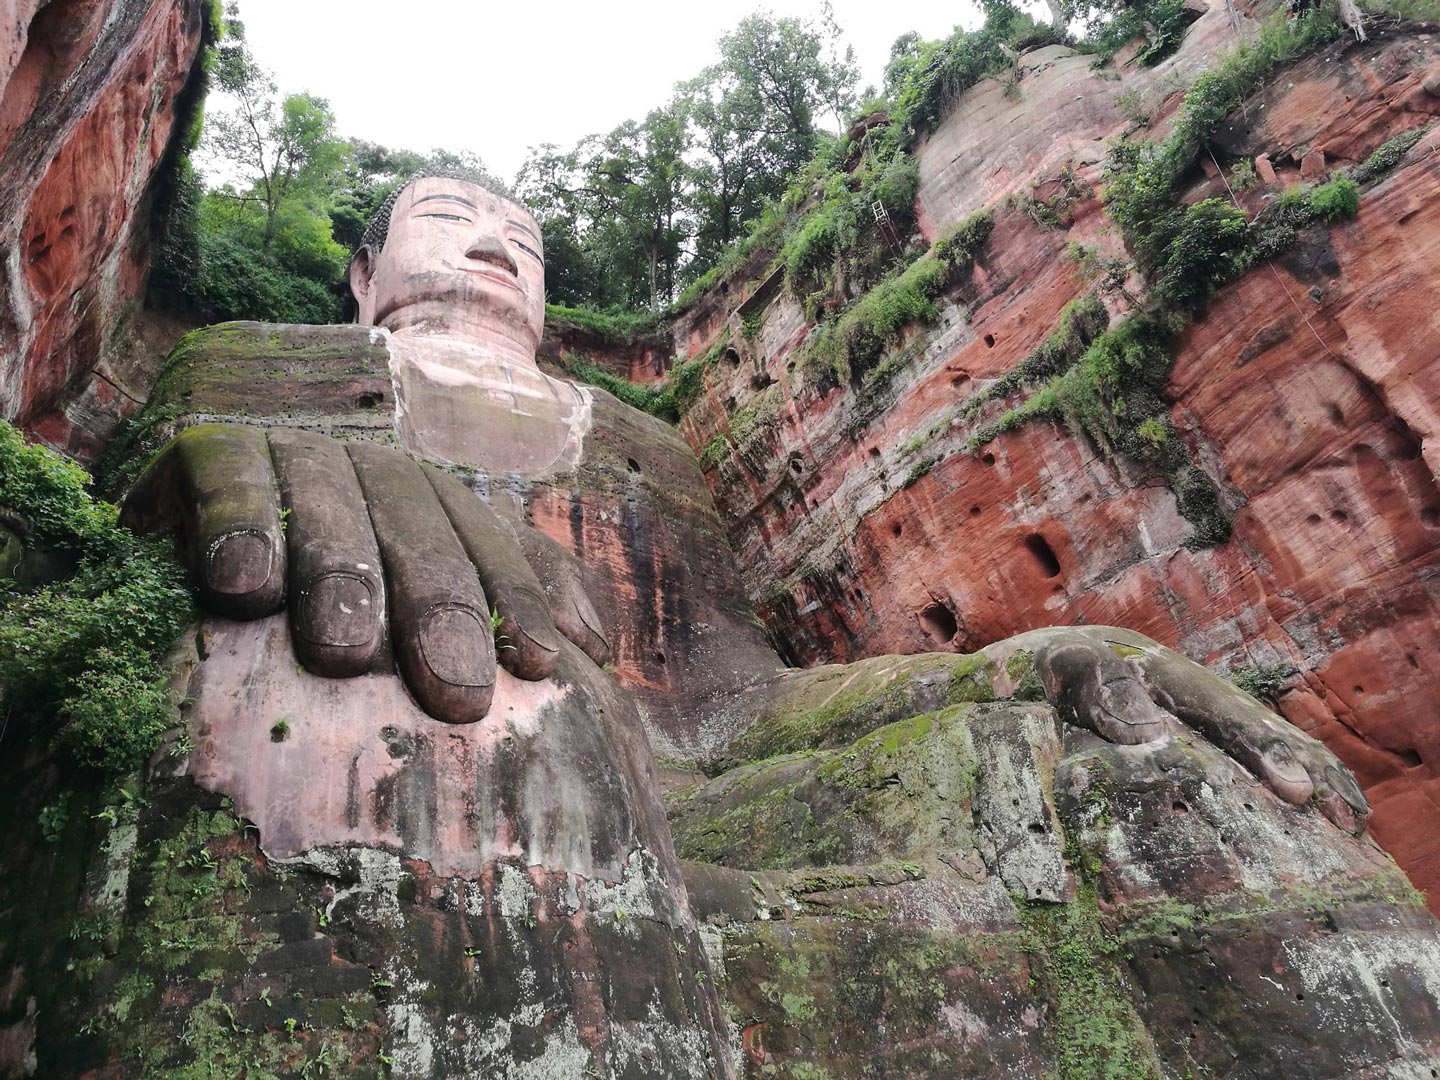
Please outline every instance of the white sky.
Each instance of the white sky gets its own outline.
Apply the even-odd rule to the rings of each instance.
[[[606,131],[667,101],[674,83],[689,78],[716,58],[716,40],[754,10],[819,19],[820,0],[745,0],[739,3],[649,0],[549,0],[499,4],[492,0],[240,0],[240,12],[254,56],[274,73],[282,93],[306,91],[329,99],[342,135],[421,152],[437,147],[474,150],[500,177],[512,181],[530,146],[552,141],[567,149],[586,134]],[[948,35],[956,24],[978,25],[978,7],[970,2],[833,0],[836,18],[861,63],[862,83],[879,84],[893,39],[911,29],[928,39]]]

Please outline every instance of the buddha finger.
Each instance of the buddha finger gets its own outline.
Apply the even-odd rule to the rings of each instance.
[[[354,467],[342,444],[323,435],[279,428],[270,432],[269,446],[285,512],[285,534],[288,557],[291,633],[297,656],[308,670],[325,677],[342,678],[358,675],[372,667],[383,642],[385,596],[380,553]]]
[[[277,611],[284,601],[286,556],[282,540],[277,491],[265,435],[262,429],[236,425],[200,425],[183,431],[172,444],[183,509],[182,516],[191,569],[202,604],[215,613],[238,619],[254,619]]]
[[[583,651],[600,667],[610,662],[611,650],[599,616],[590,600],[582,580],[579,564],[572,554],[555,541],[533,529],[519,529],[518,534],[519,545],[527,561],[542,584],[546,606],[557,630]]]
[[[543,599],[543,588],[514,537],[487,505],[459,481],[432,466],[423,467],[467,555],[477,569],[486,595],[493,606],[496,636],[495,645],[498,662],[518,678],[535,681],[550,677],[559,658],[560,638]]]
[[[436,495],[420,466],[399,452],[365,443],[347,446],[372,520],[389,591],[388,601],[397,662],[408,687],[422,708],[434,718],[451,723],[476,722],[488,713],[495,687],[495,655],[487,601],[477,573],[459,542]]]

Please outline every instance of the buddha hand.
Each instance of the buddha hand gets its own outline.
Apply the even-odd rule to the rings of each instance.
[[[1352,774],[1324,745],[1276,715],[1226,679],[1139,634],[1112,627],[1082,627],[1053,633],[1035,652],[1035,666],[1047,697],[1066,721],[1091,730],[1113,743],[1134,744],[1153,742],[1188,726],[1222,749],[1287,802],[1297,805],[1313,800],[1324,815],[1341,828],[1357,835],[1364,831],[1371,810]]]
[[[392,449],[367,443],[346,443],[304,431],[212,424],[187,428],[162,452],[125,499],[122,519],[141,532],[178,532],[201,603],[214,614],[248,621],[289,607],[293,646],[301,663],[314,674],[342,679],[371,671],[381,657],[387,630],[400,672],[422,709],[439,720],[463,724],[484,718],[493,699],[497,662],[520,679],[542,680],[555,670],[562,632],[600,665],[608,659],[608,646],[570,554],[537,534],[520,539],[459,479]],[[527,552],[547,576],[542,585]]]

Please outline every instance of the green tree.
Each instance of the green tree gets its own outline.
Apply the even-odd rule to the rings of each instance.
[[[776,18],[764,13],[745,18],[734,31],[720,39],[721,65],[734,75],[739,91],[754,98],[750,113],[758,126],[756,131],[777,138],[782,173],[793,174],[808,162],[817,148],[816,113],[827,111],[836,112],[837,125],[843,125],[845,112],[853,101],[857,70],[852,52],[829,63],[824,55],[828,39],[833,49],[838,38],[822,36],[822,31],[808,22],[791,17]]]
[[[775,141],[765,132],[758,99],[743,90],[733,70],[717,64],[704,70],[699,76],[680,85],[678,103],[690,125],[695,159],[690,165],[690,207],[694,220],[694,249],[686,276],[693,278],[713,264],[723,249],[740,237],[744,223],[757,216],[768,198],[776,197],[785,187],[786,178]]]

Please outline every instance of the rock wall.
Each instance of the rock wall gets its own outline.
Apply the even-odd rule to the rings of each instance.
[[[7,180],[0,198],[0,285],[5,303],[0,315],[0,412],[44,441],[82,456],[94,456],[118,420],[142,400],[155,371],[135,355],[129,326],[143,291],[148,258],[150,189],[174,133],[178,101],[196,74],[203,0],[12,0],[0,6],[0,172]]]
[[[1371,843],[1344,835],[1309,806],[1286,806],[1193,732],[1141,746],[1116,746],[1058,722],[1053,709],[1028,695],[1014,663],[1047,636],[1042,630],[1007,643],[1011,660],[986,666],[980,656],[918,655],[787,672],[767,685],[768,704],[747,736],[753,753],[710,782],[671,796],[672,825],[692,904],[722,941],[721,991],[740,1036],[743,1076],[1049,1076],[1073,1078],[1425,1076],[1440,1050],[1432,1016],[1440,941],[1418,895]],[[1152,645],[1120,631],[1137,651]],[[791,753],[765,755],[779,741]]]
[[[1440,798],[1440,683],[1430,658],[1440,644],[1435,577],[1440,520],[1433,440],[1437,402],[1435,248],[1440,231],[1440,163],[1433,134],[1362,195],[1357,219],[1311,233],[1284,258],[1258,267],[1221,294],[1185,335],[1166,395],[1188,451],[1217,485],[1234,525],[1229,543],[1200,548],[1171,491],[1150,473],[1049,421],[1026,424],[970,454],[963,448],[977,421],[994,418],[1008,403],[962,418],[965,399],[1017,365],[1054,329],[1062,306],[1098,285],[1066,249],[1073,240],[1106,258],[1125,254],[1097,196],[1106,138],[1124,132],[1161,137],[1185,85],[1237,39],[1228,8],[1213,3],[1173,58],[1151,71],[1093,72],[1089,59],[1054,46],[1023,55],[1018,95],[993,82],[977,85],[919,148],[919,217],[927,237],[982,205],[996,211],[995,228],[970,278],[942,300],[940,318],[912,335],[913,360],[886,384],[813,392],[797,376],[798,351],[813,327],[782,291],[768,301],[756,344],[708,372],[706,393],[685,421],[764,619],[792,662],[843,661],[890,652],[974,649],[1034,626],[1085,622],[1127,624],[1217,668],[1285,664],[1292,671],[1278,702],[1287,717],[1325,740],[1356,772],[1375,806],[1373,833],[1423,889],[1440,886],[1440,833],[1431,828]],[[1194,176],[1188,199],[1226,193],[1215,165],[1256,160],[1261,184],[1239,196],[1250,210],[1292,182],[1361,161],[1390,136],[1430,122],[1440,103],[1425,87],[1440,61],[1433,35],[1392,27],[1363,44],[1347,40],[1282,70],[1219,131],[1215,161]],[[1073,195],[1057,223],[1029,211],[1064,183]],[[1133,275],[1104,297],[1117,322],[1140,283]],[[682,328],[704,344],[728,322],[707,312]],[[1150,115],[1148,134],[1126,115]]]

